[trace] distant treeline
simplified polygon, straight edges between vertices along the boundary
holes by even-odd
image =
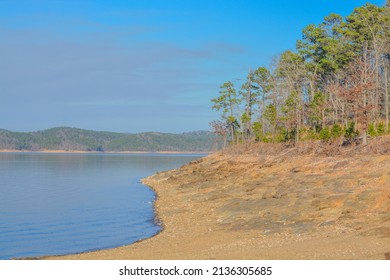
[[[260,67],[253,71],[249,71],[248,76],[238,85],[229,80],[222,85],[218,97],[212,99],[214,109],[221,112],[221,118],[211,123],[215,133],[224,137],[225,141],[238,142],[249,141],[276,142],[291,141],[295,142],[310,139],[319,139],[327,141],[344,137],[345,143],[360,142],[367,143],[367,135],[375,136],[389,133],[389,79],[390,57],[390,0],[388,0],[385,6],[381,7],[371,4],[356,8],[350,15],[345,18],[337,14],[329,14],[321,23],[308,25],[302,32],[302,38],[296,42],[296,50],[283,52],[270,67]]]
[[[143,151],[147,152],[160,151],[180,151],[207,152],[216,149],[218,144],[212,132],[201,131],[176,134],[152,132],[133,134],[94,131],[65,127],[60,127],[41,131],[33,132],[13,132],[6,130],[0,130],[0,149],[23,150],[31,151],[48,150],[67,150],[90,151]]]

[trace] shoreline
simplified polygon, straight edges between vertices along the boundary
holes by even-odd
[[[212,153],[213,152],[209,152],[187,151],[135,151],[104,151],[102,152],[98,151],[94,151],[72,150],[39,150],[35,151],[29,150],[21,150],[3,149],[5,150],[0,150],[0,154],[3,153],[45,153],[52,154],[50,153],[79,154],[197,154],[208,155]]]
[[[100,254],[104,251],[110,250],[114,250],[122,248],[127,248],[136,244],[153,238],[161,234],[165,230],[165,226],[163,222],[160,218],[156,206],[156,202],[158,198],[158,194],[154,188],[142,182],[145,178],[141,179],[142,184],[153,191],[155,195],[155,199],[153,201],[154,223],[160,227],[160,230],[153,235],[149,237],[144,238],[137,240],[130,244],[127,244],[110,248],[98,249],[88,251],[84,251],[76,253],[65,254],[61,255],[48,255],[29,257],[13,258],[13,260],[52,260],[57,259],[59,260],[64,259],[75,260],[79,259],[78,256],[85,254],[92,254],[96,253]],[[94,260],[93,258],[89,260]],[[83,258],[79,258],[82,260]],[[85,258],[88,259],[90,258]]]
[[[156,194],[154,208],[162,230],[152,237],[120,247],[70,255],[42,257],[41,259],[88,259],[92,260],[105,259],[109,260],[134,259],[142,260],[207,259],[360,259],[384,259],[384,253],[390,252],[390,190],[390,176],[387,171],[390,167],[390,155],[362,156],[347,159],[343,157],[318,157],[308,156],[285,158],[278,156],[241,156],[217,153],[190,163],[178,169],[158,173],[142,180],[142,183],[150,187]],[[367,170],[367,166],[373,166],[374,170]]]

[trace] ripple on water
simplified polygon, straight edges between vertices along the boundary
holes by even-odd
[[[161,229],[154,221],[153,201],[155,196],[153,191],[139,183],[139,179],[159,171],[176,168],[192,160],[200,157],[200,155],[188,156],[119,155],[49,154],[0,154],[0,259],[8,259],[16,257],[30,257],[46,255],[57,255],[82,252],[125,245],[152,236]]]

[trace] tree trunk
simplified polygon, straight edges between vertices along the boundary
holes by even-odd
[[[363,145],[367,145],[367,130],[365,129],[364,128],[362,137],[363,139]]]
[[[263,93],[262,100],[261,109],[262,113],[261,117],[262,129],[262,133],[264,136],[265,132],[265,120],[264,116],[265,104],[265,98]]]
[[[299,133],[300,123],[299,112],[297,109],[296,114],[296,123],[297,121],[296,126],[295,140],[296,144],[299,140]]]
[[[369,118],[368,117],[369,115],[366,109],[363,109],[363,122],[362,120],[363,126],[363,145],[367,145],[367,134],[368,122]],[[366,94],[364,94],[363,103],[363,108],[367,106],[367,98]]]
[[[231,125],[231,140],[233,144],[234,142],[234,128],[232,123]]]
[[[326,123],[325,116],[325,109],[322,109],[322,113],[321,111],[322,115],[322,128],[325,128]]]
[[[389,132],[389,104],[388,87],[388,70],[386,66],[384,74],[385,76],[385,105],[386,123],[386,134],[390,133]]]

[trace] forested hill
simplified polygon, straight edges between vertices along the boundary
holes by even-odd
[[[210,132],[205,131],[189,132],[180,134],[176,134],[152,132],[133,134],[93,131],[66,127],[59,127],[46,130],[34,132],[16,132],[0,129],[0,150],[17,150],[38,151],[42,150],[93,151],[143,151],[147,152],[160,151],[182,151],[205,152],[211,151],[215,149],[215,136]]]

